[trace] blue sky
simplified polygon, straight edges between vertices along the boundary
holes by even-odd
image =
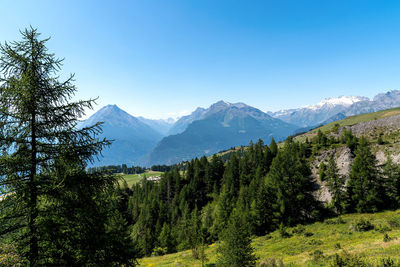
[[[141,115],[152,118],[163,118],[193,111],[198,106],[206,107],[221,99],[231,102],[244,102],[265,111],[292,108],[315,103],[327,97],[343,95],[361,95],[371,97],[378,93],[400,88],[400,1],[337,0],[333,1],[282,0],[270,1],[175,0],[107,1],[27,1],[3,0],[0,22],[0,42],[20,39],[19,30],[31,25],[38,28],[44,37],[52,36],[47,46],[58,56],[65,58],[63,73],[76,73],[77,99],[99,97],[97,109],[106,104],[116,104],[133,115]]]

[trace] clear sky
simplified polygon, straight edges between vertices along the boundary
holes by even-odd
[[[206,107],[220,99],[232,102],[244,102],[265,111],[292,108],[315,103],[327,97],[343,95],[361,95],[371,97],[378,93],[400,88],[400,1],[337,0],[333,1],[284,0],[266,1],[203,0],[79,1],[43,1],[1,0],[0,42],[20,39],[19,30],[29,26],[37,27],[44,37],[52,36],[47,46],[58,56],[65,58],[63,73],[76,73],[77,97],[81,99],[99,97],[97,109],[106,104],[115,104],[133,115],[140,115],[152,118],[164,118],[190,112],[199,106]]]

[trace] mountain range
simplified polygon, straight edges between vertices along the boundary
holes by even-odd
[[[301,127],[315,127],[322,124],[325,124],[334,120],[343,119],[343,116],[347,117],[350,116],[365,113],[375,112],[381,110],[400,106],[400,91],[396,90],[392,90],[375,96],[371,101],[368,97],[356,96],[341,96],[337,98],[329,98],[322,101],[317,104],[295,109],[282,110],[275,112],[267,112],[270,116]]]
[[[104,156],[95,165],[131,164],[136,165],[172,164],[204,155],[209,155],[234,146],[245,145],[260,138],[267,142],[273,137],[277,140],[282,140],[291,134],[303,131],[324,124],[342,119],[349,116],[377,111],[400,106],[400,91],[394,90],[377,95],[372,99],[360,96],[341,96],[337,98],[328,98],[316,104],[296,109],[283,110],[275,112],[265,112],[242,103],[231,103],[220,101],[207,108],[198,108],[192,113],[177,120],[154,120],[141,117],[134,117],[114,105],[105,106],[88,119],[80,123],[80,127],[93,124],[99,121],[104,122],[102,137],[115,140],[112,146],[103,151]]]
[[[161,140],[150,154],[149,161],[152,164],[172,164],[204,155],[210,155],[227,148],[240,145],[247,145],[251,140],[256,141],[260,138],[267,142],[273,137],[279,140],[284,139],[298,127],[274,118],[265,113],[260,110],[242,103],[231,104],[223,101],[220,101],[210,106],[208,109],[198,109],[190,115],[184,117],[177,121],[180,133],[168,136]]]

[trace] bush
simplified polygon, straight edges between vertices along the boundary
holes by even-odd
[[[11,244],[0,244],[0,266],[22,266],[21,264],[23,263],[22,259],[17,253],[17,247]]]
[[[310,237],[314,235],[312,232],[304,232],[304,236],[306,237]]]
[[[400,263],[396,263],[390,258],[386,258],[388,259],[382,259],[381,262],[378,266],[379,267],[399,267],[400,265]]]
[[[381,135],[380,135],[377,140],[377,142],[379,145],[383,145],[384,143],[384,142]]]
[[[388,242],[392,240],[394,238],[391,238],[386,232],[384,235],[383,242]]]
[[[385,233],[385,232],[393,230],[388,226],[386,225],[382,225],[380,224],[376,226],[375,229],[377,231],[381,233]]]
[[[281,224],[279,229],[279,233],[282,238],[287,238],[291,237],[291,235],[288,231],[287,233],[287,227],[283,226],[283,224]]]
[[[304,233],[305,229],[306,228],[302,225],[297,225],[297,226],[293,228],[291,232],[293,233],[291,234],[300,234]]]
[[[315,252],[310,253],[311,258],[312,256],[312,261],[315,263],[321,263],[319,262],[325,258],[322,251],[318,250],[313,251]]]
[[[341,244],[340,243],[336,243],[334,246],[335,249],[341,249]]]
[[[318,245],[316,246],[321,245],[324,243],[320,240],[316,239],[312,239],[306,242],[308,245]]]
[[[388,220],[387,221],[388,225],[392,228],[396,228],[400,227],[400,217],[394,217]]]
[[[354,225],[352,226],[354,231],[363,232],[373,230],[375,228],[373,224],[370,221],[363,218],[359,219],[361,220],[356,221]]]
[[[349,253],[345,252],[341,254],[335,254],[333,261],[331,262],[331,266],[334,267],[366,267],[370,265],[360,257],[360,256],[348,254]]]
[[[166,254],[167,252],[167,248],[163,247],[156,247],[153,249],[152,256],[161,256]]]
[[[345,219],[344,221],[343,218],[339,216],[340,217],[325,220],[324,223],[329,225],[344,224],[346,223]]]
[[[269,258],[265,258],[260,264],[260,267],[284,267],[284,263],[283,263],[282,259]]]

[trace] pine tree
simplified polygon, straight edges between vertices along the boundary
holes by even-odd
[[[331,204],[332,204],[338,214],[343,213],[343,209],[345,198],[344,185],[345,179],[339,175],[337,166],[334,158],[334,154],[332,154],[328,162],[328,165],[325,172],[325,178],[327,187],[332,196]]]
[[[383,168],[383,173],[385,185],[385,193],[386,199],[384,208],[388,208],[395,209],[399,207],[400,205],[400,166],[394,163],[393,162],[390,156],[391,155],[387,155],[387,160],[384,167]]]
[[[173,241],[174,241],[172,236],[171,231],[169,224],[165,223],[164,224],[160,234],[158,238],[158,240],[160,247],[165,248],[167,253],[171,253],[175,251],[175,245]]]
[[[326,166],[324,162],[321,162],[320,166],[319,164],[319,176],[321,181],[324,181],[326,178]]]
[[[313,183],[310,178],[311,172],[310,168],[304,158],[300,156],[299,150],[299,145],[293,141],[293,139],[289,137],[286,141],[284,147],[278,153],[271,165],[270,172],[268,173],[267,180],[268,186],[276,193],[276,202],[273,204],[276,211],[276,217],[278,220],[278,224],[282,223],[286,226],[289,226],[315,219],[315,212],[318,211],[319,205],[312,194],[315,189]]]
[[[218,249],[218,257],[217,266],[241,267],[250,266],[255,266],[257,258],[254,253],[254,250],[251,245],[251,241],[250,234],[247,227],[245,218],[239,215],[239,212],[234,212],[229,222],[228,226],[225,230],[221,240],[222,243]]]
[[[22,41],[0,45],[0,181],[1,193],[6,195],[6,200],[10,213],[1,211],[0,220],[0,234],[18,241],[18,247],[27,264],[31,266],[55,263],[55,260],[63,260],[61,265],[77,265],[82,258],[100,259],[100,262],[112,265],[110,259],[101,258],[100,251],[107,251],[106,247],[97,247],[86,233],[97,233],[100,238],[118,242],[104,231],[95,231],[105,229],[110,222],[98,219],[108,213],[93,198],[107,197],[102,192],[112,189],[117,178],[97,173],[89,174],[84,171],[88,161],[92,160],[109,142],[105,140],[99,140],[94,136],[101,131],[100,124],[77,130],[77,121],[84,113],[84,109],[92,107],[93,100],[86,101],[70,102],[76,91],[72,75],[64,81],[59,81],[58,75],[62,62],[47,50],[46,45],[47,39],[39,40],[39,34],[36,29],[30,28],[22,32]],[[80,245],[94,246],[89,250],[74,246],[73,240],[80,240]],[[92,212],[100,216],[91,218],[83,214]],[[82,181],[86,186],[85,190],[78,184]],[[132,253],[126,264],[135,257]],[[63,257],[59,257],[60,251],[64,251]],[[85,194],[79,195],[81,189]],[[97,228],[90,232],[91,227]],[[122,233],[121,238],[127,237]]]
[[[278,152],[278,147],[274,139],[275,138],[272,138],[269,146],[272,156],[272,158],[276,156]]]
[[[381,196],[382,189],[380,185],[379,177],[376,166],[376,158],[371,152],[367,141],[365,137],[361,137],[355,153],[356,156],[353,163],[347,186],[347,190],[349,197],[349,209],[359,212],[374,212],[380,209],[382,204],[382,194]]]

